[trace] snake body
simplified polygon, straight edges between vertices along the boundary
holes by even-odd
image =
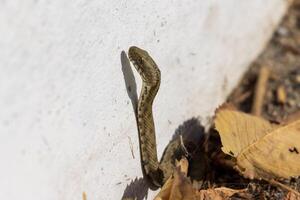
[[[161,168],[159,161],[158,163],[156,144],[155,129],[152,111],[152,105],[155,97],[159,89],[161,76],[160,71],[153,59],[149,55],[147,52],[137,47],[133,46],[134,47],[130,47],[128,53],[129,59],[140,75],[142,79],[142,87],[138,102],[137,109],[137,123],[139,135],[140,150],[141,158],[141,162],[144,173],[150,180],[154,186],[160,187],[164,181],[163,182],[164,173]]]
[[[166,148],[159,163],[157,156],[156,142],[155,129],[152,111],[152,105],[155,97],[159,89],[161,77],[159,68],[149,54],[144,50],[134,46],[129,48],[128,55],[130,60],[142,78],[142,86],[140,95],[138,101],[136,116],[139,136],[141,163],[144,174],[150,182],[150,186],[154,189],[162,186],[172,174],[175,167],[175,160],[181,158],[184,153],[181,148],[180,140],[176,139],[170,141]]]
[[[142,80],[142,86],[136,111],[136,117],[139,136],[140,152],[142,169],[144,174],[149,181],[153,189],[161,187],[172,174],[175,167],[175,160],[180,160],[182,156],[186,156],[186,149],[182,149],[182,140],[178,137],[174,137],[165,148],[162,158],[159,163],[157,156],[156,142],[155,129],[152,110],[152,105],[155,97],[159,89],[161,77],[161,74],[159,68],[151,57],[146,51],[134,46],[129,48],[128,55],[129,59],[140,75]],[[197,169],[195,175],[200,179],[204,177],[207,169],[207,161],[205,156],[199,151],[193,159],[197,160],[196,165]],[[200,145],[201,140],[203,143],[204,134],[200,135],[197,131],[201,130],[201,126],[196,123],[192,123],[197,125],[188,124],[189,132],[193,133],[196,129],[198,134],[194,134],[199,138],[191,140],[197,145]]]

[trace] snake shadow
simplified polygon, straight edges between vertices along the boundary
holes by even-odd
[[[189,163],[189,168],[191,169],[195,167],[199,168],[197,160],[197,155],[200,155],[202,161],[202,154],[198,152],[202,152],[206,135],[204,127],[201,124],[199,118],[192,117],[181,124],[175,131],[169,143],[166,147],[163,154],[162,158],[167,155],[170,155],[169,151],[173,151],[174,147],[174,142],[177,143],[176,149],[177,147],[178,151],[174,151],[172,155],[172,160],[178,159],[179,160],[183,154],[186,154],[186,151],[189,152],[189,156],[191,156],[193,161]],[[130,62],[125,52],[122,51],[120,56],[123,76],[124,76],[125,85],[129,99],[130,99],[136,119],[138,99],[136,81],[131,67]],[[122,199],[132,199],[141,200],[147,198],[149,189],[152,189],[151,185],[148,181],[145,175],[143,176],[145,177],[137,178],[130,183],[125,189],[123,194]],[[192,176],[198,177],[202,178],[202,175],[193,174]],[[204,164],[201,160],[200,165]],[[182,146],[185,146],[183,151]],[[180,142],[183,141],[183,144]]]
[[[130,62],[125,52],[126,51],[122,51],[120,56],[123,76],[124,78],[126,90],[129,98],[130,98],[135,115],[137,112],[138,97],[137,94],[137,87],[134,75],[131,67]]]

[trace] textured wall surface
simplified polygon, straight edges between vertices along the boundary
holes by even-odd
[[[66,0],[24,0],[0,1],[0,155],[1,159],[0,172],[0,199],[19,200],[81,200],[84,191],[88,200],[105,199],[111,200],[120,199],[125,194],[135,191],[142,197],[147,194],[147,188],[142,187],[136,124],[131,99],[135,99],[140,87],[140,79],[134,70],[135,79],[122,51],[132,45],[136,45],[145,49],[152,55],[160,67],[162,75],[161,89],[154,104],[154,112],[158,141],[159,156],[177,127],[192,117],[199,117],[204,124],[219,104],[223,102],[227,95],[236,84],[250,62],[259,54],[286,10],[287,1],[279,0],[254,0],[250,1],[230,0],[222,1],[212,0],[162,1],[76,0],[71,2]],[[149,192],[150,198],[156,192]]]

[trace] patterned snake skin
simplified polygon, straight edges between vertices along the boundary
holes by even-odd
[[[152,107],[153,101],[159,89],[161,76],[160,71],[154,61],[147,52],[137,47],[133,46],[129,48],[128,55],[129,59],[140,75],[142,79],[142,87],[138,103],[137,110],[137,123],[139,135],[139,139],[141,156],[142,168],[145,174],[150,181],[154,187],[160,187],[165,182],[167,174],[169,174],[168,170],[164,167],[158,162],[156,144],[155,129],[152,111]]]

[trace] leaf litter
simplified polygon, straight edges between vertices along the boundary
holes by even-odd
[[[216,113],[215,124],[216,128],[220,135],[223,147],[222,148],[223,152],[236,158],[236,169],[247,178],[253,179],[288,178],[295,177],[300,175],[300,156],[299,152],[300,148],[300,119],[286,125],[280,126],[276,125],[276,126],[261,118],[227,108],[219,108]]]
[[[300,175],[300,119],[294,118],[287,123],[283,123],[283,125],[273,124],[263,118],[248,114],[238,111],[229,105],[224,105],[216,110],[215,121],[215,127],[219,133],[221,139],[223,152],[233,158],[233,168],[246,178],[255,179],[263,179],[274,185],[290,191],[285,198],[291,200],[300,198],[298,192],[275,180],[282,178],[290,178]],[[207,200],[211,199],[222,200],[228,199],[237,194],[240,196],[247,196],[248,188],[240,189],[236,189],[225,187],[213,187],[199,190],[194,188],[190,178],[187,177],[188,171],[188,161],[185,157],[177,163],[177,168],[162,188],[154,200]]]
[[[235,194],[242,193],[246,192],[246,189],[240,189],[240,190],[223,187],[206,189],[200,190],[194,189],[191,180],[187,177],[188,163],[185,157],[178,162],[177,168],[174,172],[173,176],[170,177],[164,185],[161,190],[158,194],[153,200],[226,200]]]

